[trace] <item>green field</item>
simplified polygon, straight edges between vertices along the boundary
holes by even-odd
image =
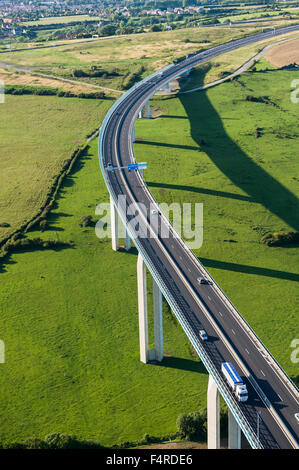
[[[181,57],[192,52],[209,48],[220,43],[248,35],[259,30],[254,28],[232,28],[188,28],[179,30],[132,35],[125,37],[108,38],[86,42],[74,42],[64,46],[43,49],[19,51],[9,55],[5,55],[5,60],[12,64],[33,67],[33,71],[64,78],[81,81],[114,89],[121,90],[130,76],[135,72],[141,78],[169,63],[176,58]],[[232,72],[242,65],[267,44],[279,41],[275,38],[262,41],[256,44],[217,57],[209,62],[210,69],[202,74],[199,68],[195,68],[204,79],[205,83],[221,78],[223,72]],[[191,89],[198,74],[194,73],[187,85]],[[299,33],[292,33],[280,37],[279,39],[294,37]],[[92,77],[95,68],[103,75]],[[81,71],[87,75],[77,77],[76,72]],[[10,78],[6,77],[10,84],[14,82]]]
[[[0,168],[1,176],[0,199],[1,203],[0,223],[7,223],[11,226],[6,228],[0,227],[0,240],[16,229],[35,214],[44,201],[55,177],[61,169],[65,160],[69,158],[74,150],[84,143],[87,135],[99,125],[112,102],[108,100],[99,101],[73,98],[65,98],[37,96],[17,96],[7,95],[5,103],[1,104],[0,127],[1,138],[0,147]]]
[[[183,84],[182,89],[185,90],[191,90],[203,84],[207,84],[219,79],[223,78],[224,74],[231,74],[244,64],[250,59],[254,57],[268,45],[278,43],[285,40],[290,40],[298,37],[298,32],[287,34],[277,38],[261,41],[257,43],[219,56],[194,68],[187,81]],[[265,63],[264,64],[261,58],[258,63],[258,67],[267,68],[274,68],[269,62]]]

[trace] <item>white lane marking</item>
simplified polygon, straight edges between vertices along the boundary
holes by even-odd
[[[211,300],[210,296],[208,296],[208,299]]]
[[[248,355],[250,354],[248,350],[248,349],[245,348],[245,352],[246,351]]]
[[[264,374],[263,370],[261,370],[262,373],[265,377],[265,372]]]
[[[236,334],[234,330],[233,329],[231,330],[234,335]]]
[[[283,401],[283,400],[279,394],[277,394],[280,400]]]
[[[219,311],[219,313],[222,317],[224,315]]]

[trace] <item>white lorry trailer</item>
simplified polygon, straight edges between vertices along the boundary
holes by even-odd
[[[248,398],[248,393],[246,385],[244,383],[241,378],[232,364],[228,362],[225,362],[221,364],[221,370],[228,384],[234,393],[239,402],[246,402]]]

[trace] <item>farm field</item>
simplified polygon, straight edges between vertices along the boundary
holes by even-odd
[[[81,77],[77,80],[117,89],[121,88],[123,82],[126,77],[134,72],[139,72],[140,76],[144,76],[171,62],[174,58],[182,56],[194,51],[212,46],[234,38],[242,37],[245,33],[243,29],[237,28],[232,29],[228,28],[193,28],[173,31],[159,32],[133,35],[82,43],[76,43],[56,48],[43,49],[15,52],[2,58],[2,60],[13,64],[37,68],[46,73],[67,78],[74,78],[74,70],[88,71],[94,66],[106,72],[100,77]],[[255,28],[246,28],[246,34],[253,32]]]
[[[290,85],[295,71],[274,71],[250,73],[232,82],[228,82],[204,92],[182,95],[178,98],[154,100],[155,107],[160,109],[160,116],[155,119],[137,122],[134,149],[137,161],[147,161],[146,181],[158,202],[202,202],[204,206],[204,240],[202,248],[194,251],[229,297],[284,368],[293,377],[298,374],[297,365],[290,361],[291,342],[297,333],[298,307],[299,256],[298,248],[271,248],[259,243],[264,232],[299,231],[298,212],[298,138],[297,109],[290,99]],[[265,96],[269,98],[269,104],[246,101],[246,95]]]
[[[86,141],[86,135],[98,127],[112,102],[108,100],[99,101],[73,98],[61,98],[50,96],[17,96],[7,95],[5,103],[1,104],[0,127],[1,140],[0,145],[0,170],[1,174],[0,203],[0,223],[7,223],[10,227],[0,227],[0,240],[7,236],[35,214],[45,200],[48,191],[52,184],[53,180],[60,171],[65,161],[71,156],[72,152]]]
[[[263,49],[267,45],[286,40],[288,40],[285,44],[274,46],[267,53],[266,58],[272,55],[277,48],[282,48],[286,51],[291,49],[293,52],[296,47],[297,41],[294,39],[295,47],[290,39],[294,38],[298,38],[298,32],[285,35],[283,35],[279,38],[269,39],[247,47],[242,48],[238,50],[229,52],[213,59],[208,62],[194,68],[188,81],[183,86],[183,90],[190,90],[197,86],[210,83],[223,77],[223,73],[232,73]],[[288,60],[289,65],[293,60]],[[289,56],[285,53],[283,53],[285,57]],[[292,53],[296,55],[297,51]],[[277,57],[280,56],[277,52]]]

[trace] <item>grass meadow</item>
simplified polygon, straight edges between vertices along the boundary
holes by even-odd
[[[108,72],[104,77],[83,77],[83,81],[116,89],[120,88],[123,80],[128,74],[137,71],[142,67],[145,75],[156,70],[169,63],[175,58],[183,56],[191,52],[218,44],[228,40],[241,37],[254,31],[254,28],[250,28],[245,31],[241,28],[232,29],[228,28],[191,28],[179,30],[138,34],[128,36],[108,38],[81,43],[77,42],[59,47],[15,52],[4,59],[11,63],[42,69],[43,72],[66,78],[73,78],[73,71],[78,69],[87,70],[92,66],[97,66]],[[117,71],[119,75],[109,75],[112,71]]]
[[[94,214],[96,204],[110,200],[100,172],[97,154],[97,143],[93,142],[65,183],[50,219],[50,228],[43,233],[31,232],[30,237],[35,236],[74,243],[74,247],[56,251],[39,251],[20,253],[11,256],[0,274],[1,278],[0,309],[1,314],[0,337],[6,344],[6,363],[1,365],[0,384],[0,402],[5,405],[0,414],[0,443],[19,442],[31,436],[44,437],[47,433],[64,432],[85,439],[94,439],[105,445],[140,439],[146,434],[164,436],[176,431],[176,418],[180,413],[204,407],[208,376],[190,349],[186,336],[167,310],[164,316],[165,360],[161,366],[143,365],[139,359],[136,265],[137,253],[113,252],[109,241],[97,239],[93,228],[80,228],[81,216]],[[152,310],[151,294],[149,294],[149,318]],[[147,284],[151,292],[150,278]]]
[[[273,70],[265,72],[248,73],[240,78],[203,92],[181,95],[177,98],[154,99],[155,107],[160,109],[160,117],[150,120],[138,120],[136,127],[137,142],[134,146],[137,161],[148,161],[148,169],[145,174],[148,185],[159,202],[202,202],[204,206],[204,237],[203,246],[195,252],[203,263],[270,350],[289,374],[296,377],[298,366],[290,361],[291,341],[298,336],[298,303],[299,257],[298,248],[270,248],[260,243],[261,235],[268,231],[299,231],[298,206],[298,109],[290,100],[290,84],[296,72]],[[268,96],[270,104],[245,101],[247,95]]]

